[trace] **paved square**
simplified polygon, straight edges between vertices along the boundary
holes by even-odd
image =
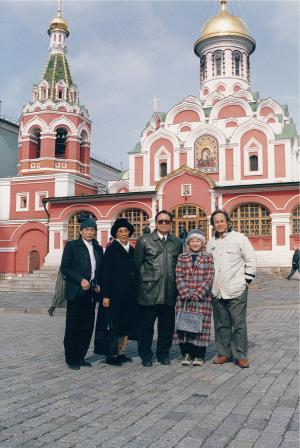
[[[124,364],[121,368],[105,365],[104,358],[90,354],[93,367],[72,371],[66,368],[63,355],[64,316],[60,315],[50,318],[45,312],[50,300],[49,294],[34,296],[24,294],[0,293],[1,355],[0,378],[0,448],[22,447],[27,448],[49,447],[58,448],[80,447],[85,448],[145,448],[197,448],[296,448],[298,444],[298,365],[298,345],[299,319],[297,303],[299,281],[270,280],[260,289],[250,291],[248,318],[251,368],[242,370],[231,363],[220,366],[213,365],[214,348],[213,341],[208,352],[208,358],[203,367],[196,368],[182,367],[177,347],[172,348],[172,366],[162,366],[156,362],[152,368],[143,368],[137,355],[135,343],[130,343],[130,352],[133,357],[133,364]]]

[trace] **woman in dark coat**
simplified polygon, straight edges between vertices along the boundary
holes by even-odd
[[[137,336],[135,327],[137,323],[137,272],[135,268],[133,257],[134,253],[134,249],[129,243],[129,239],[134,232],[134,227],[125,218],[119,218],[115,222],[111,230],[111,234],[114,240],[107,248],[104,255],[103,266],[103,273],[101,293],[102,298],[102,306],[100,302],[97,320],[96,330],[102,327],[105,320],[105,313],[109,312],[118,338],[118,353],[114,356],[107,357],[106,361],[108,364],[120,366],[123,362],[130,362],[133,360],[124,354],[128,338],[135,340]]]

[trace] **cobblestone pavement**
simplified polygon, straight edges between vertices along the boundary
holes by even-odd
[[[64,316],[58,315],[52,318],[38,311],[46,309],[50,301],[49,294],[42,295],[12,294],[2,293],[0,297],[1,358],[0,371],[0,448],[37,448],[41,447],[62,448],[119,448],[172,448],[294,448],[298,447],[298,339],[299,325],[297,301],[299,286],[299,281],[273,280],[264,284],[264,288],[251,291],[249,303],[248,321],[250,346],[250,368],[243,370],[231,363],[220,366],[213,365],[211,359],[214,355],[214,343],[210,345],[206,362],[203,367],[181,367],[178,348],[172,348],[172,366],[163,366],[155,362],[152,368],[143,368],[137,355],[135,343],[130,343],[129,352],[133,357],[133,364],[127,363],[122,368],[105,365],[103,357],[88,354],[93,367],[71,372],[64,364],[62,341],[64,330]],[[25,314],[24,309],[36,310]]]

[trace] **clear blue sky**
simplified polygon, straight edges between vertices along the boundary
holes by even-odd
[[[146,123],[151,117],[153,109],[152,99],[155,95],[160,98],[160,110],[166,112],[186,96],[199,94],[199,62],[193,51],[193,44],[198,37],[203,23],[219,11],[219,0],[177,1],[79,1],[64,0],[62,4],[63,16],[69,23],[70,36],[67,40],[69,62],[73,79],[78,85],[81,95],[81,101],[88,109],[92,122],[92,152],[119,165],[121,160],[126,168],[128,164],[127,152],[135,146]],[[290,113],[299,128],[299,0],[264,1],[229,0],[228,7],[230,12],[243,18],[247,24],[251,35],[256,39],[257,47],[251,58],[251,90],[259,91],[261,98],[271,97],[278,102],[289,106]],[[1,53],[0,98],[2,102],[2,114],[18,118],[25,103],[31,99],[32,83],[39,83],[48,55],[49,39],[47,29],[56,12],[56,1],[0,1],[1,26],[0,31]]]

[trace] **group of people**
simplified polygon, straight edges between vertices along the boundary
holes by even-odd
[[[120,367],[125,362],[132,362],[131,358],[125,355],[128,339],[137,340],[138,351],[143,367],[151,367],[153,363],[152,345],[156,320],[157,329],[156,360],[163,365],[170,365],[170,350],[173,342],[179,343],[183,366],[203,366],[207,346],[210,340],[211,318],[213,312],[217,353],[214,364],[222,364],[233,361],[241,368],[249,368],[246,318],[248,286],[255,277],[256,261],[254,249],[246,236],[231,229],[229,216],[225,210],[215,210],[210,217],[215,235],[207,243],[202,229],[192,229],[185,237],[185,242],[171,233],[172,216],[167,210],[160,210],[155,217],[156,228],[151,232],[146,232],[138,238],[135,248],[128,242],[134,231],[133,225],[124,218],[117,219],[111,229],[112,241],[104,252],[96,239],[96,223],[91,217],[80,223],[80,239],[67,242],[63,254],[60,271],[65,281],[65,298],[67,303],[65,336],[64,341],[66,363],[72,369],[77,370],[84,366],[92,366],[85,358],[91,341],[94,327],[96,302],[99,302],[95,335],[106,325],[108,315],[111,320],[117,342],[115,352],[107,354],[106,363]],[[177,329],[176,322],[184,311],[202,317],[201,331],[193,332]]]

